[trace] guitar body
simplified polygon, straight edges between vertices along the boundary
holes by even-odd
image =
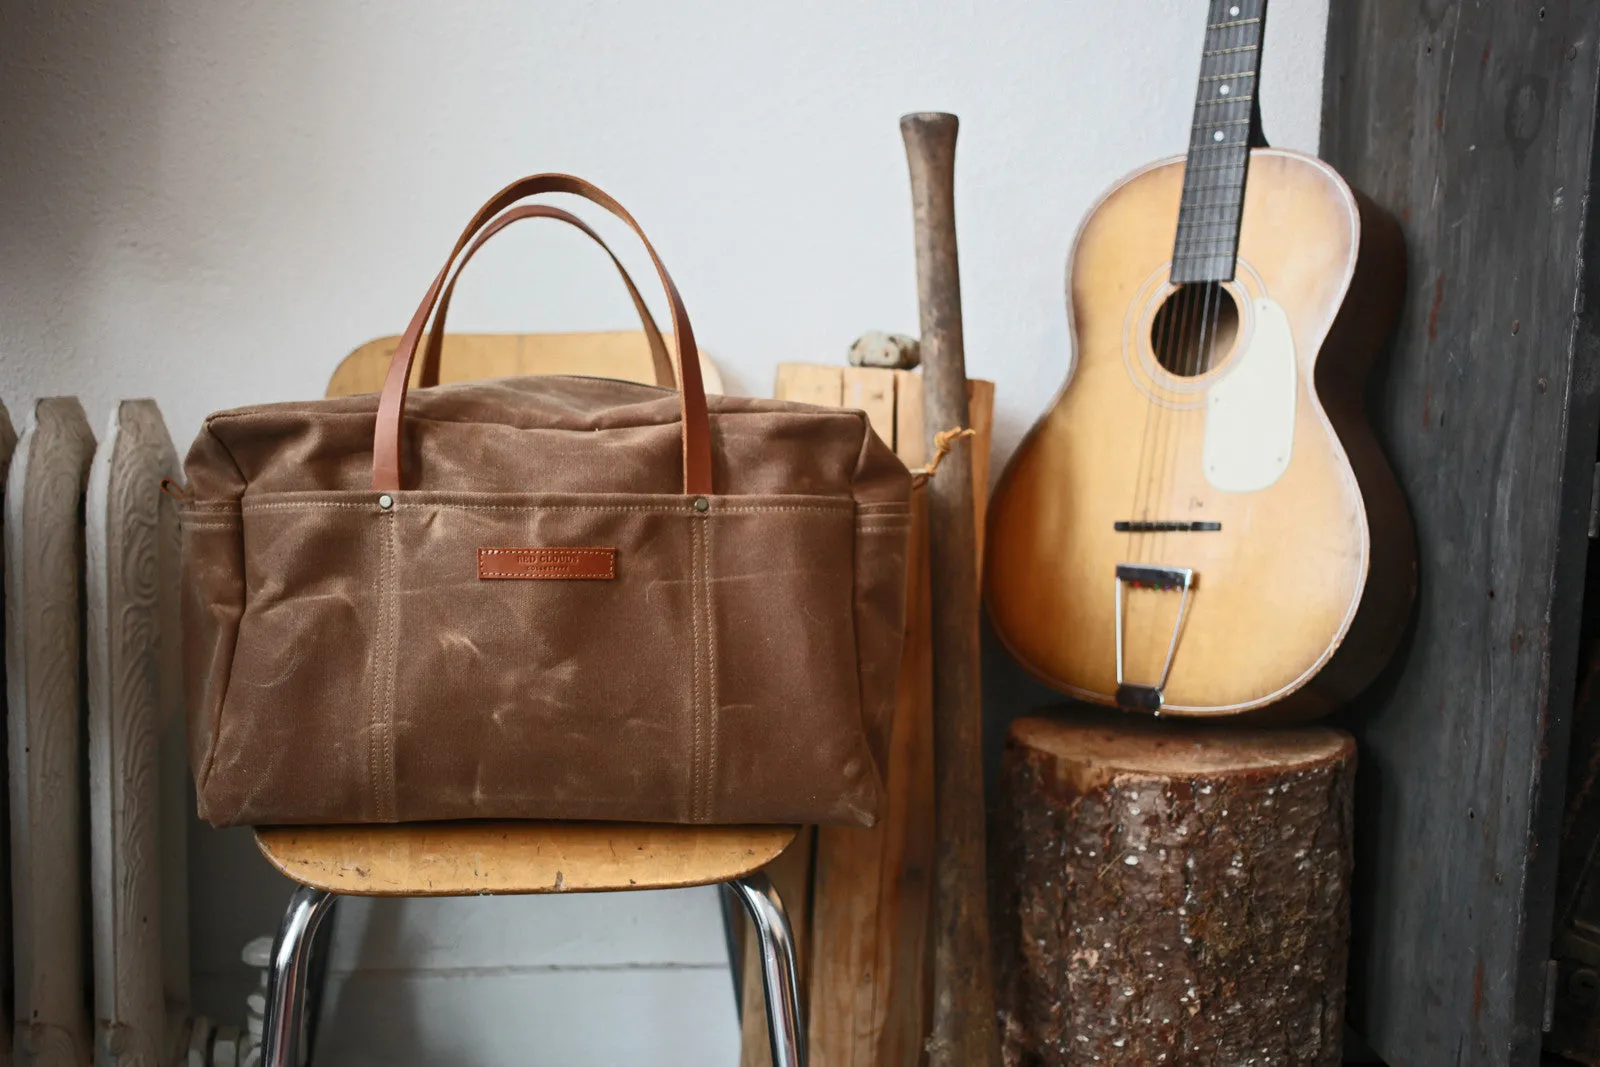
[[[1069,268],[1069,315],[1076,357],[1064,389],[1012,457],[991,503],[985,567],[986,595],[993,624],[1009,649],[1036,677],[1075,697],[1103,704],[1193,716],[1309,717],[1333,709],[1371,681],[1400,641],[1414,591],[1413,534],[1402,496],[1363,416],[1362,384],[1404,297],[1404,249],[1397,225],[1319,160],[1299,153],[1260,147],[1250,151],[1233,276],[1186,306],[1170,279],[1185,167],[1183,158],[1154,164],[1121,181],[1093,210],[1077,236]],[[1208,338],[1211,355],[1199,359],[1191,334]]]

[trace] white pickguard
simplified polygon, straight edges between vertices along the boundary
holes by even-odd
[[[1291,458],[1297,401],[1296,356],[1291,327],[1284,309],[1268,297],[1253,300],[1254,324],[1245,349],[1240,352],[1231,370],[1209,389],[1202,457],[1204,473],[1209,483],[1224,492],[1253,492],[1270,486],[1285,473]]]

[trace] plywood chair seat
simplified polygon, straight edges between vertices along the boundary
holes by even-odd
[[[790,845],[798,832],[796,827],[719,827],[553,822],[483,821],[362,826],[290,827],[257,830],[257,846],[275,868],[297,883],[340,895],[397,896],[444,896],[594,892],[678,888],[730,882],[764,868]]]

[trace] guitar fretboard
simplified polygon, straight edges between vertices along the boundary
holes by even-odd
[[[1171,272],[1173,284],[1233,279],[1240,221],[1255,115],[1262,40],[1267,0],[1209,0],[1209,10]]]

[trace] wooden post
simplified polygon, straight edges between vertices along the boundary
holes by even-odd
[[[1360,776],[1350,1023],[1388,1064],[1533,1067],[1552,992],[1549,982],[1561,813],[1590,540],[1587,535],[1600,411],[1600,303],[1594,299],[1600,255],[1600,197],[1574,190],[1594,190],[1600,102],[1600,3],[1395,3],[1388,0],[1337,0],[1329,5],[1321,155],[1403,225],[1411,286],[1390,352],[1368,387],[1375,427],[1416,519],[1420,583],[1414,632],[1393,671],[1359,698],[1347,719],[1374,774]]]
[[[931,1067],[992,1067],[999,1064],[988,920],[978,627],[978,574],[970,450],[955,448],[927,489],[932,599],[933,696],[936,858],[935,863],[934,1004],[929,1050]],[[954,115],[929,113],[904,116],[900,121],[911,173],[924,383],[925,435],[931,456],[936,432],[970,425],[954,211],[954,152],[958,122]]]
[[[1267,1063],[1288,1067],[1332,1067],[1340,1063],[1349,917],[1355,746],[1348,734],[1328,728],[1249,732],[1136,718],[1023,718],[1011,726],[1003,766],[1002,995],[1007,1063],[1037,1065],[1221,1065]]]

